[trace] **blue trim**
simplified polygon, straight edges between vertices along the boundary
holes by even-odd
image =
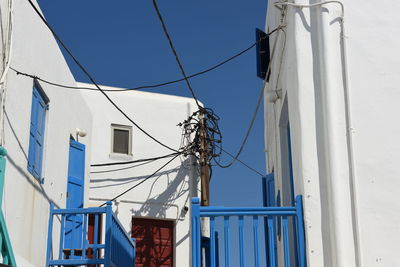
[[[262,180],[263,198],[263,206],[266,207],[272,207],[276,206],[275,193],[275,184],[274,173],[270,173],[265,178],[264,176]],[[265,242],[266,262],[270,262],[270,252],[269,254],[270,247],[269,236],[272,235],[274,236],[276,232],[275,228],[276,226],[277,225],[273,224],[273,228],[271,232],[268,226],[268,222],[267,217],[264,217],[264,219]],[[274,238],[274,243],[272,248],[275,250],[275,255],[277,252],[277,244],[275,239]],[[277,218],[280,219],[280,217]]]
[[[291,252],[299,256],[299,264],[294,264],[294,266],[301,267],[306,267],[305,240],[303,218],[303,209],[301,196],[297,196],[295,202],[295,206],[285,207],[215,207],[211,206],[205,207],[199,205],[199,199],[195,197],[192,201],[192,267],[201,267],[201,247],[197,243],[201,236],[200,229],[200,217],[210,217],[210,223],[211,235],[215,234],[215,223],[214,218],[219,217],[223,218],[223,224],[225,251],[224,256],[225,266],[229,267],[233,254],[239,254],[240,266],[242,266],[246,263],[253,261],[257,267],[260,263],[258,247],[259,216],[263,216],[267,218],[268,233],[272,233],[268,237],[269,247],[268,253],[269,255],[268,259],[269,266],[275,267],[278,263],[277,253],[275,247],[276,242],[275,221],[275,217],[280,217],[283,222],[283,228],[284,266],[291,266],[290,258]],[[252,216],[253,220],[253,235],[254,247],[253,255],[246,256],[253,256],[254,260],[245,258],[243,249],[244,243],[243,223],[244,219],[243,216]],[[231,243],[231,229],[234,224],[230,224],[231,217],[237,217],[239,222],[238,226],[239,236],[239,246],[233,246]],[[289,217],[295,220],[295,226],[298,234],[295,238],[297,245],[294,251],[290,251],[289,224]],[[216,254],[215,262],[219,262],[219,258]],[[211,266],[214,266],[214,260],[211,260]],[[232,251],[237,248],[239,251]]]
[[[200,267],[201,265],[201,252],[200,239],[201,235],[200,228],[200,202],[199,198],[193,198],[192,201],[192,267]]]
[[[265,32],[257,28],[256,29],[256,54],[257,72],[257,76],[262,79],[264,80],[266,78],[267,74],[268,67],[270,60],[270,54],[269,37]],[[268,74],[267,81],[269,81],[270,71]]]
[[[291,202],[294,207],[295,202],[294,183],[293,172],[292,153],[291,137],[290,124],[288,120],[287,127],[287,136],[288,154],[288,163],[290,179],[291,200]]]
[[[61,209],[55,209],[53,204],[50,205],[50,212],[48,233],[47,248],[46,267],[62,265],[65,266],[88,265],[102,264],[106,267],[117,266],[130,267],[134,267],[135,261],[135,250],[136,246],[135,239],[130,237],[123,228],[121,224],[113,213],[112,210],[111,202],[108,202],[106,207],[102,208]],[[65,242],[62,242],[62,238],[66,231],[63,222],[67,216],[72,216],[76,217],[79,215],[83,216],[84,227],[77,230],[77,234],[84,237],[83,243],[76,247],[70,248],[70,257],[65,257]],[[98,233],[99,228],[98,217],[105,215],[106,227],[106,238],[104,242],[100,244],[96,236],[94,244],[89,244],[87,239],[88,235],[87,230],[88,216],[93,213],[97,219],[94,229],[94,233]],[[52,253],[53,219],[57,215],[62,217],[61,221],[60,236],[60,245],[58,258],[53,258],[55,254]],[[79,250],[87,252],[90,248],[93,252],[93,258],[89,258],[86,253],[80,253],[83,255],[74,255],[74,252]],[[104,251],[104,257],[97,257],[100,255],[95,251],[100,249]]]
[[[67,193],[66,205],[67,209],[76,208],[83,208],[84,204],[84,198],[85,154],[85,145],[73,140],[69,139],[69,155],[68,170]],[[83,247],[85,242],[82,235],[78,234],[83,231],[83,221],[84,217],[82,214],[66,215],[65,226],[66,229],[65,236],[61,237],[63,239],[65,248]],[[72,250],[71,257],[73,259],[79,257],[74,254],[74,250]]]
[[[290,121],[288,121],[287,126],[287,132],[288,152],[288,157],[290,181],[291,198],[291,202],[294,207],[295,205],[295,201],[294,182],[293,170],[292,153],[291,136],[290,125]],[[298,253],[295,253],[295,265],[298,266],[299,257]],[[293,227],[293,234],[295,238],[297,236],[297,232],[296,227]],[[297,242],[294,242],[294,246],[296,251],[298,251],[297,246],[298,248],[298,246]],[[294,219],[293,221],[292,219],[293,225],[295,225]]]
[[[32,92],[31,118],[30,125],[29,140],[28,163],[27,167],[29,172],[37,179],[43,183],[42,174],[44,139],[46,112],[47,108],[48,98],[43,96],[45,95],[42,89],[35,83]]]

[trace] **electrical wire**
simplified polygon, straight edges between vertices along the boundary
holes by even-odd
[[[260,42],[263,38],[261,38],[243,50],[224,60],[206,69],[188,76],[186,77],[189,79],[199,76],[214,70],[220,67],[242,55],[249,51],[256,46],[256,44]],[[43,82],[51,85],[68,89],[85,90],[94,91],[98,91],[98,89],[90,87],[74,86],[67,85],[54,82],[37,76],[38,75],[29,74],[20,70],[11,67],[9,68],[18,74],[16,75],[21,75],[36,79]],[[185,78],[179,79],[161,83],[150,85],[144,85],[130,88],[110,89],[103,89],[104,92],[121,92],[139,90],[144,89],[148,89],[160,87],[176,83],[181,82],[185,80]],[[279,29],[275,29],[275,31]]]
[[[190,83],[182,64],[177,53],[176,49],[168,32],[167,28],[157,4],[156,0],[153,0],[153,5],[162,26],[163,31],[167,39],[168,39],[169,45],[175,57],[177,63],[180,69],[188,88],[192,95],[200,111],[201,110],[203,109],[200,105],[193,89]]]
[[[138,183],[124,191],[111,199],[108,201],[113,201],[125,194],[142,184],[149,179],[155,175],[164,168],[170,163],[178,157],[180,155],[177,155],[175,156],[159,168],[154,172],[148,176]],[[98,207],[101,207],[107,204],[107,202],[105,202]]]
[[[36,13],[51,32],[55,38],[65,50],[75,63],[96,87],[105,97],[122,115],[142,132],[155,142],[168,149],[175,152],[178,152],[178,150],[174,149],[158,140],[146,131],[129,117],[109,96],[105,93],[95,81],[89,73],[73,54],[70,50],[61,39],[55,32],[31,0],[27,0],[30,4]]]
[[[145,162],[149,161],[153,161],[178,155],[183,154],[180,152],[178,153],[173,153],[157,157],[141,159],[137,160],[120,162],[114,162],[95,164],[91,164],[91,167],[99,167],[106,166],[121,165],[128,164]]]
[[[235,162],[239,157],[243,150],[247,142],[252,129],[256,119],[260,105],[261,104],[265,89],[265,86],[263,86],[260,91],[255,110],[253,113],[249,126],[247,130],[244,138],[240,146],[238,151],[235,156],[232,156],[232,161],[226,164],[222,164],[217,160],[214,158],[215,163],[220,167],[223,168],[227,168],[233,165]],[[269,73],[271,68],[272,62],[275,52],[275,50],[278,38],[276,38],[273,47],[270,60],[267,69],[266,73]],[[283,28],[282,26],[278,26],[277,28],[267,34],[267,36],[268,36],[277,31]],[[220,148],[222,151],[222,141],[220,144]]]
[[[97,171],[90,171],[91,174],[95,174],[104,173],[114,172],[130,169],[145,165],[149,164],[155,161],[155,160],[151,161],[141,163],[131,166],[120,168],[107,170]]]
[[[257,170],[246,163],[238,158],[234,159],[239,162],[249,169],[256,173],[262,177],[266,176],[261,173],[262,172],[257,171]],[[224,149],[220,149],[228,155],[233,158],[234,158],[236,157]]]

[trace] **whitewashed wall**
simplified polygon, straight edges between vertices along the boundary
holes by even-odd
[[[400,5],[398,1],[347,1],[343,1],[345,8],[345,37],[348,69],[344,68],[340,23],[341,10],[339,4],[329,4],[313,9],[288,7],[286,18],[286,42],[281,62],[280,54],[284,46],[284,35],[282,31],[273,62],[270,82],[267,86],[268,91],[279,89],[280,98],[274,103],[269,101],[274,94],[267,91],[265,105],[267,164],[270,171],[275,170],[278,190],[282,188],[281,157],[286,152],[280,149],[281,141],[279,123],[285,115],[283,101],[287,97],[290,120],[295,193],[304,195],[308,266],[400,266],[397,247],[400,241],[400,205],[397,199],[397,190],[400,186],[399,171],[397,166],[400,143],[398,139],[400,128],[397,119],[400,109],[399,71],[400,57],[398,50],[400,39],[396,36],[400,22],[398,12]],[[272,30],[281,23],[281,12],[270,0],[267,18],[267,30]],[[348,141],[346,114],[346,73],[348,77],[349,111],[352,123],[350,131],[353,142],[353,154]],[[318,1],[294,1],[303,4],[315,3]],[[274,42],[275,35],[271,39],[271,48]],[[349,155],[353,155],[353,165]]]
[[[113,205],[119,219],[130,234],[133,216],[172,220],[175,222],[175,266],[180,267],[190,266],[190,210],[185,216],[181,216],[182,209],[186,206],[190,208],[190,198],[198,195],[198,183],[199,175],[196,168],[189,158],[179,157],[154,176],[136,188],[119,198]],[[92,111],[95,115],[93,121],[93,135],[92,164],[100,163],[126,161],[160,156],[173,152],[156,143],[140,131],[118,112],[98,91],[85,91],[84,96]],[[107,92],[113,101],[120,107],[139,125],[153,136],[165,144],[175,149],[179,149],[181,144],[182,130],[177,124],[187,119],[197,108],[194,101],[189,98],[136,91],[128,92]],[[90,196],[92,205],[96,206],[113,197],[140,182],[167,162],[171,158],[167,158],[151,163],[132,168],[114,172],[98,173],[91,173]],[[133,126],[132,156],[111,154],[111,124]],[[92,172],[115,169],[132,166],[137,164],[103,167],[92,167]],[[105,89],[119,89],[109,87],[101,86]],[[83,86],[90,86],[87,84],[79,84]]]
[[[85,182],[87,187],[89,182],[88,173],[90,165],[91,131],[92,123],[90,111],[79,92],[52,86],[39,82],[50,101],[46,119],[43,162],[42,176],[44,177],[44,184],[40,184],[27,170],[27,159],[29,142],[30,120],[33,82],[31,78],[21,76],[10,70],[7,77],[7,86],[5,107],[8,117],[5,121],[5,147],[8,151],[5,180],[3,209],[18,266],[44,266],[45,262],[49,207],[50,200],[60,207],[65,207],[66,201],[66,193],[70,134],[75,132],[76,128],[85,129],[88,133],[87,137],[78,140],[86,145],[86,165]],[[11,66],[19,70],[63,84],[77,85],[53,36],[41,21],[27,1],[14,1],[14,32],[12,61]],[[6,14],[5,1],[1,1],[2,14]],[[86,203],[88,198],[88,189],[85,193]]]

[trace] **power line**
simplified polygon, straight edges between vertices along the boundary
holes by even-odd
[[[106,98],[119,112],[142,132],[154,141],[164,147],[172,151],[177,152],[179,151],[175,149],[174,149],[158,140],[146,131],[135,122],[116,104],[100,87],[95,81],[89,73],[73,54],[60,38],[55,32],[43,16],[39,11],[32,1],[33,0],[28,0],[28,1],[34,10],[43,22],[51,32],[55,38],[61,45],[65,50],[71,57],[75,63],[96,87]]]
[[[153,0],[153,5],[160,21],[161,22],[163,31],[167,38],[169,43],[169,45],[175,57],[177,63],[180,69],[188,88],[192,95],[199,109],[202,110],[202,108],[199,103],[197,97],[196,99],[195,93],[190,83],[182,64],[180,60],[178,55],[171,38],[169,34],[165,23],[163,19],[157,4],[156,0]]]
[[[129,188],[111,199],[108,201],[113,201],[118,198],[132,190],[142,184],[149,179],[159,172],[161,170],[164,168],[175,159],[180,155],[177,155],[171,159],[162,166],[159,168],[154,172],[150,175],[145,178],[140,182]],[[104,206],[108,202],[106,202],[102,204],[101,203],[100,207]]]
[[[161,159],[166,158],[173,156],[183,154],[179,152],[180,153],[173,153],[157,157],[141,159],[137,160],[130,161],[105,163],[95,164],[91,164],[91,167],[98,167],[107,166],[120,165],[136,163],[144,162],[153,161]]]
[[[249,169],[256,173],[262,177],[266,176],[264,175],[263,174],[252,167],[238,158],[237,158],[233,155],[224,149],[221,148],[221,150],[231,157],[235,159],[235,160],[239,162]]]
[[[153,162],[155,162],[155,160],[151,161],[145,162],[130,166],[126,167],[119,168],[115,169],[104,170],[100,171],[90,171],[91,174],[108,173],[111,172],[115,172],[124,170],[131,169],[141,166],[149,164]]]
[[[187,80],[204,74],[214,70],[220,67],[242,55],[254,48],[258,42],[259,42],[264,38],[261,38],[243,50],[242,50],[230,57],[206,69],[196,73],[187,76]],[[20,70],[11,67],[9,68],[19,75],[21,75],[36,79],[43,82],[51,85],[69,89],[98,91],[98,89],[90,87],[73,86],[57,83],[32,74],[29,74]],[[180,79],[178,79],[166,82],[156,84],[148,85],[144,85],[130,88],[112,89],[101,89],[105,92],[120,92],[147,89],[155,88],[164,86],[180,82],[185,81],[185,77]]]
[[[235,156],[231,155],[229,156],[232,156],[232,161],[227,164],[222,164],[214,158],[215,163],[220,167],[223,168],[227,168],[233,165],[235,162],[239,157],[243,150],[248,140],[250,134],[255,122],[262,99],[264,94],[265,86],[263,86],[260,91],[255,110],[252,116],[249,126],[247,130],[244,138],[240,146],[238,151]],[[268,74],[270,71],[273,57],[275,53],[275,49],[278,38],[276,38],[274,44],[271,55],[272,55],[269,62],[266,73]],[[279,26],[270,32],[266,34],[268,36],[282,28],[282,26]],[[222,142],[220,145],[220,149],[223,150],[222,147]]]
[[[238,158],[243,150],[245,145],[246,145],[247,141],[252,129],[257,116],[258,112],[264,92],[264,88],[262,88],[257,102],[256,108],[254,112],[249,126],[246,132],[245,136],[237,153],[233,158],[232,161],[227,164],[224,165],[220,164],[216,159],[215,161],[218,166],[222,168],[227,168],[234,164],[235,161],[239,159]],[[222,142],[221,144],[221,151],[222,149]]]

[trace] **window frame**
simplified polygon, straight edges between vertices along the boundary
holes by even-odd
[[[43,173],[45,144],[45,140],[47,116],[47,112],[49,108],[49,104],[50,100],[38,82],[34,80],[32,87],[31,113],[30,114],[29,138],[28,151],[27,168],[30,174],[40,182],[43,183],[43,179],[42,175]],[[36,151],[36,147],[32,150],[33,144],[31,144],[32,140],[31,137],[33,137],[36,143],[38,139],[38,132],[37,127],[39,115],[39,110],[37,105],[43,106],[43,112],[41,120],[42,124],[40,137],[41,145],[41,150],[38,155]],[[34,117],[34,111],[36,118],[36,128],[31,129],[33,125],[32,120]],[[36,110],[35,107],[35,96],[37,99]],[[40,157],[39,161],[36,157]],[[32,134],[33,130],[36,133]]]
[[[111,151],[110,155],[115,155],[132,156],[132,141],[133,135],[132,130],[132,126],[127,125],[115,124],[111,124]],[[114,130],[117,130],[128,131],[128,151],[127,155],[126,153],[115,152],[114,149]]]

